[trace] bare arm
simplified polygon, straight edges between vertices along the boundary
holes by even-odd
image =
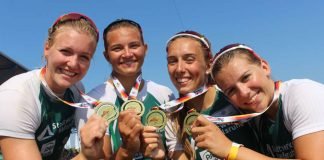
[[[1,137],[0,139],[0,143],[1,149],[3,156],[4,159],[9,160],[23,159],[26,160],[40,160],[42,159],[35,140],[33,139],[23,139],[8,137]]]
[[[203,148],[206,149],[214,155],[221,159],[227,158],[230,152],[232,144],[232,141],[227,138],[218,127],[208,120],[202,116],[199,116],[195,122],[194,123],[192,129],[192,133],[194,138],[196,142],[197,147]],[[238,150],[237,157],[236,155],[236,160],[249,160],[254,159],[263,160],[278,159],[276,158],[271,158],[250,149],[244,147],[240,147]],[[308,148],[303,148],[306,149]]]
[[[324,154],[323,150],[324,146],[324,131],[318,131],[320,132],[316,132],[304,135],[295,139],[294,142],[293,142],[296,155],[297,158],[304,159],[321,160],[324,158]]]

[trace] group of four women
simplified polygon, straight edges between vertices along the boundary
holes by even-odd
[[[142,67],[147,50],[141,26],[132,20],[120,19],[109,24],[104,30],[103,37],[105,47],[104,56],[112,67],[110,78],[86,94],[80,81],[87,72],[99,38],[98,30],[92,20],[83,14],[70,13],[60,17],[49,30],[44,49],[46,64],[43,68],[15,76],[0,86],[0,148],[5,159],[60,159],[71,129],[75,122],[80,133],[81,151],[74,159],[217,159],[241,160],[281,158],[320,159],[324,156],[320,149],[324,147],[324,109],[320,109],[324,104],[321,99],[324,94],[324,85],[307,79],[282,82],[272,80],[270,65],[248,46],[241,44],[232,44],[222,48],[213,58],[211,45],[207,38],[195,31],[185,31],[177,33],[166,42],[167,65],[170,78],[178,93],[177,100],[169,88],[142,78]],[[149,125],[149,121],[163,121],[166,125],[159,128]],[[167,118],[162,115],[166,112]]]

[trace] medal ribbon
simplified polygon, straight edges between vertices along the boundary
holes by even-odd
[[[128,96],[124,88],[120,82],[116,77],[112,76],[111,77],[113,81],[113,83],[119,94],[124,101],[127,101],[129,99],[136,99],[142,79],[142,74],[140,74],[136,79],[136,81],[129,94]]]
[[[177,112],[178,111],[182,109],[184,105],[183,106],[184,102],[185,102],[200,95],[204,93],[210,88],[205,85],[192,92],[188,93],[185,95],[180,97],[180,98],[167,102],[166,103],[159,106],[162,110],[169,112]],[[180,103],[181,105],[174,111],[172,109],[172,108],[178,106]]]
[[[75,87],[78,91],[82,97],[86,102],[74,103],[66,101],[57,96],[50,88],[46,82],[44,78],[46,72],[46,68],[44,67],[43,67],[40,72],[40,79],[43,85],[48,89],[49,93],[57,99],[70,106],[78,108],[92,108],[96,106],[100,103],[99,101],[83,93],[76,87]]]
[[[208,119],[210,121],[217,124],[221,124],[235,122],[242,121],[240,122],[245,122],[252,118],[260,115],[267,111],[274,102],[277,101],[280,95],[280,87],[281,81],[276,81],[275,84],[275,89],[273,98],[271,102],[268,106],[264,111],[258,113],[254,113],[239,115],[232,116],[220,117],[215,117],[207,115],[204,115],[204,117]]]

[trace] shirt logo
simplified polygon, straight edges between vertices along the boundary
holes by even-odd
[[[52,137],[54,134],[51,130],[48,125],[46,127],[37,138],[38,141],[42,141]]]
[[[52,141],[51,141],[42,145],[41,148],[41,152],[43,156],[48,156],[52,154],[54,150],[55,142],[55,140],[54,140]]]

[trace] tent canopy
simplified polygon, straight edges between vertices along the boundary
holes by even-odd
[[[15,61],[4,54],[5,53],[0,52],[0,84],[1,84],[13,76],[14,76],[21,73],[27,72],[28,70],[27,68],[21,65]]]

